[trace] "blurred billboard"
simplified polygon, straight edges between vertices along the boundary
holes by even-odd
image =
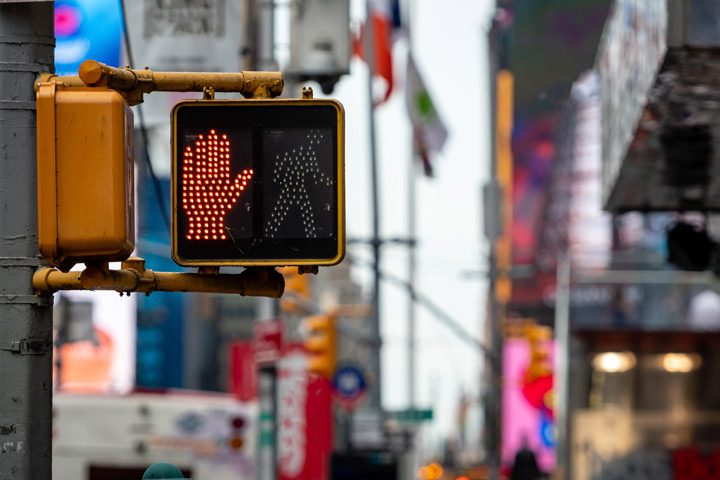
[[[89,392],[119,394],[127,393],[133,389],[135,378],[135,362],[136,304],[135,297],[120,297],[114,292],[67,291],[59,294],[54,311],[55,337],[55,389],[67,392]]]
[[[121,60],[121,43],[123,26],[121,6],[121,0],[55,0],[54,24],[56,41],[55,56],[55,73],[59,75],[77,75],[79,66],[85,59],[93,59],[112,66],[120,66]]]
[[[553,372],[544,368],[537,369],[533,362],[532,348],[525,338],[513,338],[505,340],[503,348],[502,434],[501,456],[503,465],[512,465],[516,453],[523,445],[527,445],[536,455],[540,468],[545,472],[551,472],[555,465],[554,423],[554,414],[551,406],[552,402]],[[548,341],[542,346],[548,356],[543,359],[549,365],[553,364],[554,342]]]

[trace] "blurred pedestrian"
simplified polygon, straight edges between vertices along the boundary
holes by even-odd
[[[536,457],[534,452],[529,448],[529,444],[526,437],[522,438],[521,447],[516,454],[512,469],[511,480],[536,480],[541,478],[542,473],[538,466]]]

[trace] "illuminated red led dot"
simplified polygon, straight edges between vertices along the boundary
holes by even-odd
[[[209,238],[208,234],[207,236],[206,234],[204,237],[205,240],[208,240]]]
[[[221,237],[222,240],[225,240],[226,238],[225,234],[224,236],[223,234]]]
[[[217,235],[213,235],[213,240],[217,240],[218,236],[217,238]]]

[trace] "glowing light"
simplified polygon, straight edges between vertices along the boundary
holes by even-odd
[[[194,142],[194,149],[190,146],[185,146],[181,188],[182,205],[188,220],[189,228],[185,238],[199,240],[226,240],[224,216],[234,205],[243,189],[235,189],[233,185],[247,185],[252,178],[252,170],[245,169],[232,180],[230,170],[230,142],[225,134],[221,135],[224,141],[220,141],[216,130],[212,129],[206,137],[199,133]],[[195,225],[198,229],[194,230]]]
[[[443,477],[444,471],[441,465],[437,463],[431,463],[433,464],[426,465],[420,468],[417,473],[417,477],[422,480],[439,480]]]
[[[662,365],[664,370],[671,373],[688,373],[700,367],[702,363],[701,357],[695,353],[690,354],[684,353],[668,353],[662,356]]]
[[[630,352],[604,352],[594,356],[592,360],[592,364],[595,370],[608,373],[620,373],[625,372],[633,368],[636,363],[636,358],[634,354]]]

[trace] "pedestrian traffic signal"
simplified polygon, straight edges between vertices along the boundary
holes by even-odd
[[[339,263],[344,255],[344,112],[340,103],[333,100],[255,99],[238,101],[220,100],[185,101],[176,105],[172,113],[172,195],[173,215],[172,256],[178,264],[187,266],[224,265],[246,266],[275,265],[331,265]]]
[[[328,314],[320,314],[307,317],[304,319],[303,326],[307,333],[307,337],[304,343],[305,348],[309,355],[307,366],[308,372],[316,374],[329,379],[334,375],[337,359],[337,348],[336,319],[334,315]]]
[[[37,85],[37,165],[39,250],[44,260],[66,272],[76,263],[119,261],[127,259],[132,252],[135,244],[133,151],[132,144],[133,114],[123,97],[116,91],[105,88],[67,87],[50,76],[41,79]]]

